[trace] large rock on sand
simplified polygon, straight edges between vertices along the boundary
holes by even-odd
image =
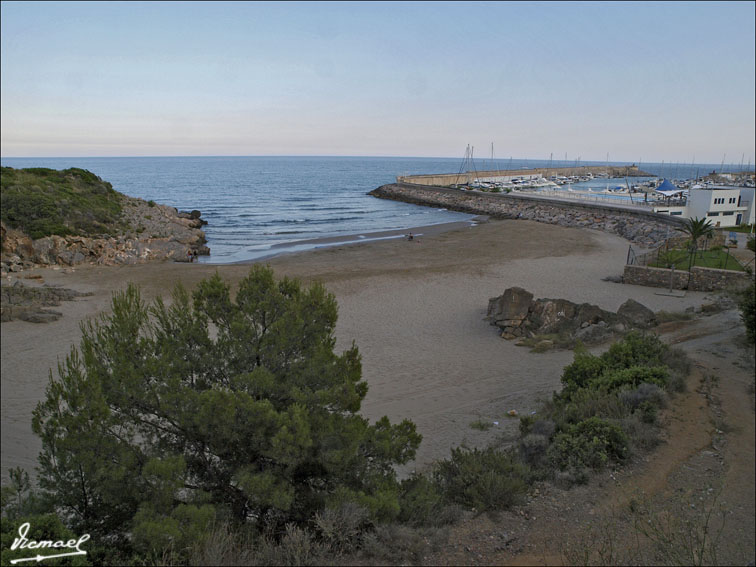
[[[531,337],[550,334],[569,335],[586,343],[595,344],[611,339],[615,333],[622,333],[629,328],[649,328],[656,323],[654,312],[634,300],[630,299],[622,305],[617,313],[610,312],[588,303],[577,304],[565,299],[533,299],[533,294],[519,287],[507,288],[502,295],[488,300],[487,320],[500,329],[502,338],[510,340],[520,337]]]
[[[621,318],[628,322],[631,326],[644,329],[650,328],[656,324],[656,318],[653,311],[633,299],[629,299],[620,306],[617,313]]]
[[[527,317],[531,302],[533,298],[533,294],[519,287],[513,287],[507,289],[501,296],[490,299],[488,304],[487,317],[492,324],[501,328],[512,327],[519,327]]]

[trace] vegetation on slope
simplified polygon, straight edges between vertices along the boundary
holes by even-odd
[[[361,379],[360,355],[354,346],[338,356],[333,350],[337,307],[333,296],[318,284],[305,289],[295,280],[276,281],[270,268],[254,266],[234,297],[218,275],[199,284],[192,295],[177,287],[169,307],[160,298],[148,308],[133,285],[113,298],[112,313],[83,326],[83,340],[62,365],[34,413],[33,429],[44,442],[39,466],[41,493],[33,492],[23,471],[11,471],[11,485],[2,490],[2,541],[11,538],[23,520],[39,525],[52,540],[55,531],[92,534],[88,563],[291,564],[332,563],[333,557],[357,552],[383,563],[415,562],[440,528],[461,518],[464,510],[503,510],[515,505],[535,481],[584,482],[592,470],[621,462],[656,443],[657,413],[671,393],[682,388],[688,369],[687,358],[652,335],[632,333],[598,357],[577,349],[574,362],[563,370],[562,389],[533,416],[522,418],[520,442],[509,448],[453,449],[449,458],[400,482],[393,468],[412,459],[421,440],[410,420],[393,426],[385,417],[371,426],[358,412],[368,387]],[[3,548],[1,564],[12,558]]]
[[[34,239],[52,235],[65,236],[69,235],[92,236],[113,233],[119,220],[123,195],[114,190],[110,184],[89,171],[77,168],[58,170],[43,168],[16,169],[3,166],[0,177],[1,190],[0,195],[1,219],[8,227],[21,230]]]

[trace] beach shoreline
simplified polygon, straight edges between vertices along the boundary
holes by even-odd
[[[473,226],[488,221],[488,216],[479,215],[466,220],[418,226],[406,228],[367,232],[357,232],[336,236],[307,239],[271,245],[269,254],[264,254],[251,259],[228,262],[213,262],[212,256],[202,258],[199,262],[213,265],[236,264],[247,265],[269,260],[282,255],[311,251],[333,246],[367,243],[382,240],[406,238],[410,233],[414,237],[433,236],[443,233]]]
[[[395,238],[333,245],[312,250],[280,255],[263,261],[275,270],[276,277],[295,277],[306,283],[321,281],[338,301],[339,317],[335,332],[337,353],[356,343],[362,356],[363,376],[369,388],[360,413],[372,421],[386,415],[394,422],[410,418],[424,437],[415,461],[400,471],[404,474],[448,455],[451,448],[461,445],[481,446],[516,433],[518,420],[505,415],[514,408],[523,416],[536,409],[538,401],[558,388],[562,368],[573,359],[570,351],[552,351],[537,355],[500,338],[496,329],[484,321],[488,300],[512,286],[523,287],[538,297],[562,298],[579,303],[588,302],[614,312],[628,297],[656,310],[679,311],[702,304],[704,293],[689,293],[680,299],[658,295],[658,289],[612,283],[601,278],[622,273],[628,241],[603,232],[520,220],[493,220],[483,223],[425,235],[412,241]],[[31,432],[31,412],[44,395],[49,373],[80,342],[80,322],[108,311],[113,292],[124,289],[128,281],[139,285],[147,302],[158,296],[168,299],[170,290],[179,282],[188,289],[217,272],[234,287],[249,271],[249,265],[164,262],[116,267],[89,265],[73,268],[39,268],[20,274],[22,283],[32,284],[25,276],[41,276],[43,282],[94,294],[55,307],[64,317],[46,325],[13,320],[2,325],[2,468],[4,480],[9,467],[23,466],[32,473],[41,443]],[[477,420],[500,422],[487,431],[476,430],[468,424]]]

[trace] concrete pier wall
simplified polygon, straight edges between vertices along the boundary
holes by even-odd
[[[579,167],[563,167],[509,170],[491,170],[461,173],[417,175],[397,177],[397,183],[407,183],[431,186],[448,186],[472,183],[474,179],[484,180],[491,178],[498,178],[502,179],[516,177],[549,177],[554,175],[565,176],[585,175],[589,173],[594,175],[606,174],[610,177],[652,177],[652,174],[642,171],[636,166],[619,167],[615,166],[583,166]]]
[[[505,219],[524,219],[564,226],[579,227],[601,230],[617,234],[642,247],[653,248],[661,245],[673,230],[683,224],[679,218],[654,214],[650,211],[619,205],[584,203],[537,196],[537,194],[495,194],[409,184],[389,184],[369,192],[372,196],[420,205],[444,208],[450,210]]]

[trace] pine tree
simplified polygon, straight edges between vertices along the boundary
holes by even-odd
[[[340,354],[334,353],[337,303],[319,283],[304,289],[296,279],[276,281],[271,269],[254,266],[232,299],[231,287],[217,275],[200,283],[192,295],[178,285],[169,306],[160,299],[147,307],[134,284],[113,297],[111,313],[82,325],[83,339],[59,367],[57,380],[51,376],[46,399],[34,411],[33,429],[44,441],[40,461],[40,483],[77,530],[104,535],[152,553],[169,544],[175,549],[189,546],[217,516],[274,529],[291,522],[303,524],[331,502],[351,500],[370,510],[375,519],[390,519],[398,513],[398,485],[393,466],[411,461],[422,438],[408,419],[394,426],[385,417],[372,425],[357,413],[368,389],[361,377],[361,358],[355,345]]]

